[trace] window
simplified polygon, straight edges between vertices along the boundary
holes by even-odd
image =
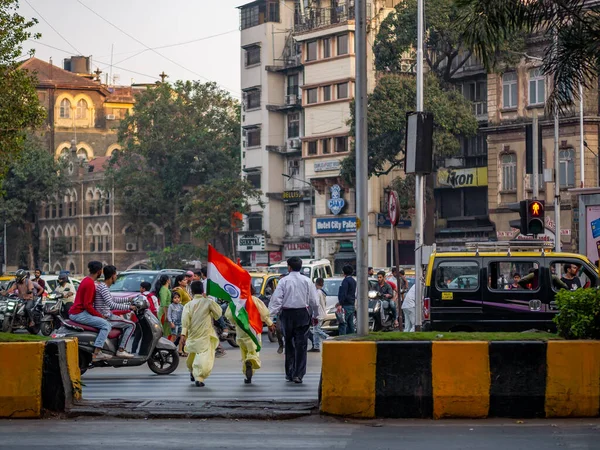
[[[517,159],[515,154],[506,154],[501,157],[502,173],[502,191],[515,191],[517,188],[516,176],[517,172]]]
[[[348,82],[344,83],[342,83],[337,85],[337,98],[339,99],[343,99],[348,98]]]
[[[573,187],[575,184],[575,153],[573,149],[563,149],[559,151],[560,177],[560,187]]]
[[[540,68],[536,68],[529,71],[529,104],[532,105],[545,104],[545,78]]]
[[[253,89],[245,92],[246,100],[246,109],[248,110],[260,108],[261,100],[261,90],[259,89]]]
[[[331,99],[331,86],[324,86],[323,89],[323,101],[330,101]]]
[[[517,76],[516,72],[504,73],[502,78],[503,88],[503,108],[517,108]]]
[[[70,118],[71,104],[69,100],[67,99],[63,99],[60,104],[59,117],[62,118]]]
[[[64,203],[60,202],[58,204],[58,217],[61,218],[62,218],[63,214],[63,204]]]
[[[440,290],[476,290],[479,286],[479,263],[470,261],[446,261],[440,263],[435,271],[436,287]]]
[[[293,113],[288,115],[288,119],[287,136],[289,138],[294,138],[299,136],[300,132],[300,113]]]
[[[550,267],[552,278],[552,287],[554,291],[557,291],[565,288],[565,285],[572,290],[577,290],[581,285],[581,288],[592,288],[596,287],[596,278],[590,268],[582,264],[582,261],[576,260],[556,260],[551,262]],[[564,269],[571,269],[569,274],[567,277],[567,270]]]
[[[286,209],[286,225],[293,225],[294,223],[294,213],[292,209],[288,209],[287,211]]]
[[[261,129],[258,127],[254,128],[248,129],[246,131],[247,143],[247,147],[257,147],[261,145]]]
[[[246,178],[248,183],[252,185],[253,187],[257,189],[261,189],[261,173],[259,172],[253,172],[248,174]]]
[[[316,39],[315,41],[311,41],[307,42],[307,50],[306,61],[313,61],[317,59],[318,57],[318,47]]]
[[[523,261],[518,258],[513,261],[505,261],[491,262],[488,267],[489,268],[488,277],[488,287],[492,290],[538,290],[538,279],[535,271],[540,268],[538,262],[534,261]],[[517,283],[522,279],[526,277],[526,281],[531,281],[523,287]]]
[[[262,215],[259,213],[252,213],[248,215],[248,231],[262,231]]]
[[[287,81],[287,95],[296,95],[296,97],[299,93],[299,77],[298,73],[293,75],[289,75]]]
[[[260,64],[261,58],[260,50],[261,50],[260,46],[256,45],[256,46],[247,47],[245,50],[245,65],[246,67],[255,65]]]
[[[331,42],[330,38],[324,38],[323,41],[323,58],[327,58],[331,57]]]
[[[77,152],[77,157],[80,159],[84,160],[88,160],[88,153],[86,149],[82,148],[80,148]]]
[[[308,155],[316,155],[317,153],[317,141],[311,141],[307,143],[308,151]]]
[[[321,144],[322,154],[329,154],[330,152],[330,148],[329,139],[323,139],[322,141],[321,139]]]
[[[459,88],[465,98],[473,103],[473,113],[476,115],[483,115],[487,114],[487,81],[479,81],[467,82],[463,84]]]
[[[318,99],[318,90],[317,88],[307,89],[307,104],[312,104],[317,103]]]
[[[347,152],[348,150],[348,138],[345,136],[341,137],[336,137],[335,140],[335,152],[338,153]]]
[[[280,22],[279,0],[267,0],[260,4],[253,4],[250,6],[242,8],[240,12],[241,28],[243,30],[249,28],[268,22]]]
[[[87,103],[84,99],[80,99],[77,104],[76,113],[76,119],[86,119],[87,117],[88,104]]]
[[[348,54],[348,34],[343,34],[345,35],[341,35],[337,36],[337,55],[343,55]]]

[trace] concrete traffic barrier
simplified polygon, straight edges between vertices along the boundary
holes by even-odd
[[[0,344],[0,418],[37,418],[41,416],[42,400],[42,370],[45,346],[44,342],[13,342]]]
[[[448,341],[421,342],[413,341],[384,342],[326,341],[323,345],[322,379],[320,395],[322,413],[365,418],[379,417],[394,418],[473,418],[496,417],[526,418],[545,417],[598,417],[600,413],[600,341],[494,341],[490,342]]]

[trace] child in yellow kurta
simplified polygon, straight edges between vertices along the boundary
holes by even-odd
[[[260,369],[261,365],[260,357],[257,351],[257,346],[248,334],[237,326],[230,308],[228,306],[225,315],[231,323],[235,325],[236,331],[236,340],[240,348],[242,359],[242,372],[246,377],[244,381],[246,384],[250,384],[254,371]],[[259,298],[253,295],[254,302],[261,316],[262,321],[270,327],[275,327],[270,317],[269,310]],[[255,292],[253,287],[251,287],[252,295]],[[261,335],[259,334],[258,339],[261,343]]]
[[[187,361],[187,366],[191,374],[191,379],[199,387],[204,386],[204,381],[210,374],[214,365],[215,353],[219,340],[214,330],[212,321],[220,318],[222,314],[222,308],[213,300],[203,295],[203,284],[199,281],[194,281],[191,286],[193,299],[184,306],[182,317],[182,326],[181,339],[185,348],[185,352],[189,354]]]

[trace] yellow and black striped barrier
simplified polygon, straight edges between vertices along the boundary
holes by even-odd
[[[524,341],[460,342],[456,341],[414,342],[340,342],[323,342],[323,359],[320,397],[322,413],[345,416],[367,418],[379,417],[400,418],[464,418],[509,417],[527,418],[544,417],[598,417],[600,410],[600,341]]]

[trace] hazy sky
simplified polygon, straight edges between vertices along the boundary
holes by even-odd
[[[215,81],[238,97],[240,90],[239,54],[240,50],[239,11],[235,8],[251,0],[20,0],[20,14],[26,17],[35,17],[40,21],[34,30],[43,34],[39,42],[26,42],[26,49],[34,48],[36,57],[47,61],[52,58],[54,64],[62,67],[62,59],[78,53],[87,56],[92,55],[92,71],[98,67],[104,72],[103,77],[110,71],[111,48],[114,44],[112,74],[118,76],[117,84],[129,85],[133,79],[135,83],[156,81],[163,70],[169,77],[169,82],[179,79],[209,81]],[[183,45],[169,46],[195,40],[200,40]],[[167,46],[155,51],[146,49]]]

